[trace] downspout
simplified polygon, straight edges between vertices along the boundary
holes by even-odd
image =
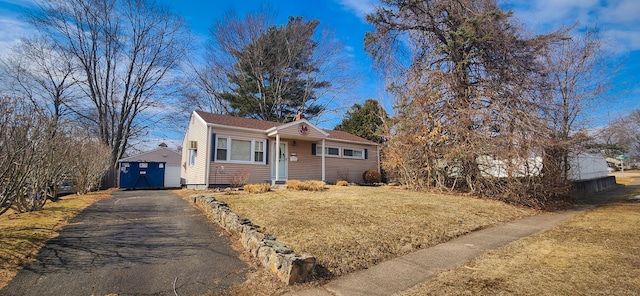
[[[323,137],[322,142],[322,157],[321,155],[322,161],[322,181],[326,181],[325,168],[325,140]]]
[[[275,146],[276,144],[275,155],[275,159],[274,163],[275,167],[275,177],[274,184],[278,182],[279,180],[279,173],[280,153],[280,138],[279,134],[276,134],[276,141]]]
[[[381,163],[380,158],[381,160],[379,145],[376,145],[377,157],[377,164],[378,172],[381,173],[382,173],[381,170]]]
[[[205,172],[205,189],[208,189],[210,184],[209,178],[210,176],[210,168],[211,166],[210,161],[211,161],[210,157],[211,153],[206,148],[205,155],[206,153],[205,159],[206,163]],[[211,142],[211,126],[207,125],[207,145],[204,147],[210,147],[212,150],[215,147],[211,147],[212,143]]]

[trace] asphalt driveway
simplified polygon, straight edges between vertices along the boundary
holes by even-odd
[[[248,266],[238,258],[238,253],[233,250],[227,236],[221,236],[217,227],[206,219],[204,215],[178,196],[169,191],[117,191],[110,198],[98,202],[87,208],[62,229],[59,236],[48,241],[38,254],[35,261],[25,266],[9,284],[0,291],[0,295],[173,295],[192,295],[218,292],[244,280]]]

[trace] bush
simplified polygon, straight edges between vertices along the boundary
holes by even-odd
[[[335,184],[338,186],[348,186],[348,181],[342,180],[339,181]]]
[[[303,183],[303,190],[314,191],[321,191],[327,188],[325,188],[326,183],[322,181],[306,181],[304,182]]]
[[[302,185],[302,182],[298,180],[288,180],[286,181],[287,189],[292,190],[303,190],[301,189]]]
[[[232,179],[231,177],[230,183],[231,187],[236,188],[238,188],[244,186],[249,177],[251,173],[250,171],[244,170],[243,171],[239,171],[233,174]]]
[[[363,173],[363,178],[365,182],[365,183],[369,184],[380,183],[381,181],[381,175],[378,171],[374,170],[368,170]]]
[[[349,172],[349,168],[343,168],[345,167],[341,168],[337,171],[338,179],[340,180],[344,180],[348,182],[350,173]]]
[[[326,183],[322,181],[306,181],[302,182],[298,180],[288,180],[287,183],[287,189],[292,190],[298,190],[317,191],[321,191],[327,188],[324,186],[327,184]]]
[[[255,194],[263,193],[267,192],[271,190],[271,186],[270,185],[266,183],[261,183],[263,184],[248,184],[243,186],[244,191],[250,193],[257,193]]]

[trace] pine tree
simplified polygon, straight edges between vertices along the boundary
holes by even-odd
[[[341,123],[334,128],[335,130],[344,131],[378,143],[384,142],[384,138],[380,134],[380,129],[385,120],[389,117],[386,112],[375,99],[367,99],[363,105],[355,104],[346,113]]]
[[[234,66],[234,72],[227,74],[229,82],[234,86],[231,91],[221,94],[221,98],[229,104],[231,115],[254,118],[268,121],[289,122],[293,120],[296,115],[302,113],[307,118],[312,118],[322,111],[322,107],[313,103],[318,99],[315,94],[317,90],[326,88],[330,86],[329,82],[318,79],[318,69],[315,65],[314,56],[317,45],[312,38],[319,21],[305,21],[300,17],[291,17],[286,26],[271,26],[261,35],[246,46],[240,51],[230,53],[236,58],[237,62]]]

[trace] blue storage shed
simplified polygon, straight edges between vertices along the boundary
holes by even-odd
[[[166,162],[153,162],[131,161],[126,162],[120,161],[120,183],[118,187],[128,189],[142,189],[165,188],[165,176]]]

